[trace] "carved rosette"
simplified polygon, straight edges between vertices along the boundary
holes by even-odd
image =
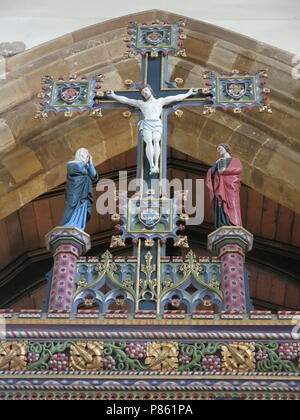
[[[5,370],[20,371],[24,370],[27,364],[27,356],[26,358],[28,346],[26,342],[0,342],[0,369],[1,371]]]
[[[104,346],[103,342],[89,342],[81,343],[83,342],[78,342],[72,345],[70,350],[71,356],[71,369],[74,371],[98,371],[102,369],[103,365],[103,354]]]
[[[178,369],[179,362],[178,358],[179,354],[179,347],[178,343],[174,342],[151,342],[147,344],[147,356],[145,364],[148,365],[150,370],[159,371],[159,370],[164,371],[177,371]]]

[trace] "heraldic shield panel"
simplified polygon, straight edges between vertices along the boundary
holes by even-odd
[[[155,233],[164,234],[171,234],[174,229],[174,217],[175,219],[173,200],[165,198],[157,199],[151,198],[151,200],[145,199],[130,199],[128,205],[128,234],[137,234],[141,233],[152,235]]]

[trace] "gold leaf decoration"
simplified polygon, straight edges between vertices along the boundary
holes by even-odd
[[[118,235],[119,236],[112,236],[110,246],[110,248],[112,248],[125,247],[126,245],[124,239],[122,237]]]
[[[102,369],[103,363],[103,354],[104,344],[101,342],[78,342],[72,345],[70,350],[71,354],[71,369],[74,371],[97,371]]]
[[[181,236],[179,235],[177,239],[174,240],[174,246],[176,247],[185,248],[189,248],[188,237],[186,236]]]
[[[223,367],[223,371],[232,372],[248,372],[255,371],[256,364],[255,363],[255,345],[252,343],[233,343],[229,344],[222,345]]]
[[[27,359],[26,357],[28,345],[26,342],[0,342],[0,370],[9,370],[20,371],[25,370],[27,363]]]
[[[164,371],[178,371],[178,358],[179,350],[178,343],[174,342],[148,342],[147,345],[147,356],[145,364],[148,365],[150,370],[159,371],[159,370]]]

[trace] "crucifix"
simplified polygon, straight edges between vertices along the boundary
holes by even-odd
[[[154,93],[150,85],[146,84],[146,85],[141,86],[139,90],[143,100],[130,99],[123,95],[117,95],[112,91],[107,91],[106,94],[121,103],[137,108],[142,112],[143,118],[139,123],[139,131],[141,131],[142,137],[146,145],[146,153],[150,169],[150,175],[159,174],[160,172],[159,168],[160,144],[163,130],[161,116],[164,106],[183,101],[189,97],[198,93],[198,89],[190,89],[187,93],[171,96],[156,98],[154,97]]]
[[[166,179],[167,171],[167,141],[168,119],[169,114],[184,106],[205,106],[210,104],[210,99],[207,94],[202,93],[202,89],[191,88],[191,89],[179,88],[177,82],[170,83],[168,80],[168,72],[169,56],[159,52],[156,58],[152,58],[150,54],[142,55],[141,76],[141,83],[131,85],[131,90],[114,92],[113,90],[106,91],[105,96],[99,99],[102,108],[106,108],[125,107],[139,114],[140,120],[138,124],[139,130],[138,153],[138,165],[137,178],[146,182],[150,186],[150,182],[154,179],[159,180]]]
[[[71,117],[74,111],[80,112],[89,111],[92,116],[101,117],[101,108],[111,109],[124,107],[139,115],[139,124],[137,170],[137,190],[134,198],[124,198],[119,191],[119,201],[120,213],[112,216],[122,234],[112,237],[111,248],[125,246],[125,239],[131,239],[134,246],[134,254],[137,258],[135,269],[134,292],[120,282],[120,286],[134,297],[136,312],[143,310],[153,310],[158,314],[163,312],[163,301],[166,297],[166,279],[161,268],[163,258],[166,253],[166,244],[168,239],[174,239],[174,246],[189,247],[186,236],[182,236],[177,232],[185,229],[184,223],[188,217],[181,208],[184,193],[173,198],[167,197],[164,180],[167,180],[167,152],[168,116],[172,113],[180,114],[179,108],[189,106],[203,107],[205,113],[214,112],[216,108],[230,109],[239,114],[243,108],[257,108],[261,111],[271,112],[265,95],[270,92],[264,85],[265,72],[259,72],[253,76],[246,74],[240,75],[238,69],[229,74],[216,77],[212,72],[206,72],[203,76],[208,87],[187,89],[178,87],[184,81],[177,79],[173,82],[169,82],[169,57],[172,53],[180,57],[187,57],[183,46],[185,22],[181,21],[175,24],[155,21],[149,24],[130,23],[128,29],[128,35],[125,39],[129,50],[126,54],[126,58],[131,58],[137,55],[141,55],[141,77],[139,82],[126,81],[127,90],[118,91],[108,90],[104,93],[101,89],[102,74],[91,80],[84,78],[78,81],[76,75],[70,75],[68,80],[60,79],[57,83],[49,76],[45,77],[43,90],[39,97],[44,100],[41,111],[37,113],[37,118],[46,118],[49,111],[56,113],[63,111],[66,117]],[[169,286],[169,292],[176,289],[179,279],[176,271],[173,285]],[[171,272],[167,280],[172,283]],[[106,255],[108,267],[110,256]]]
[[[168,116],[182,107],[189,106],[209,106],[211,98],[200,89],[193,88],[189,89],[179,87],[180,79],[169,83],[169,54],[177,51],[178,45],[182,47],[180,39],[184,39],[183,32],[184,25],[181,21],[178,25],[163,25],[159,24],[135,26],[129,30],[129,35],[133,35],[134,43],[130,45],[141,57],[141,75],[140,82],[136,84],[130,82],[129,91],[115,92],[111,90],[106,91],[104,96],[99,99],[102,108],[119,107],[127,107],[130,111],[137,112],[140,120],[138,124],[139,129],[137,169],[137,178],[141,183],[140,198],[137,203],[133,200],[128,200],[123,207],[122,225],[123,239],[129,238],[133,241],[135,252],[138,258],[137,289],[137,297],[136,310],[143,309],[155,309],[158,313],[162,310],[158,301],[161,289],[160,268],[161,257],[165,255],[167,238],[171,238],[180,245],[182,240],[177,234],[178,229],[179,213],[176,209],[176,199],[161,198],[164,191],[163,180],[167,178],[167,150]],[[167,49],[163,43],[163,39],[172,40],[173,44]],[[162,218],[169,227],[162,229]],[[149,265],[146,271],[144,261]],[[182,49],[180,55],[186,55]],[[122,244],[116,240],[115,245]],[[183,239],[184,246],[188,246]]]

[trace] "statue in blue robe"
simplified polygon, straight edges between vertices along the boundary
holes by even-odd
[[[84,231],[91,216],[92,205],[94,200],[93,193],[93,182],[97,181],[99,177],[93,164],[92,159],[87,149],[81,148],[76,153],[75,160],[68,163],[67,168],[67,181],[65,191],[65,198],[66,206],[64,214],[59,226],[64,226],[75,227]]]

